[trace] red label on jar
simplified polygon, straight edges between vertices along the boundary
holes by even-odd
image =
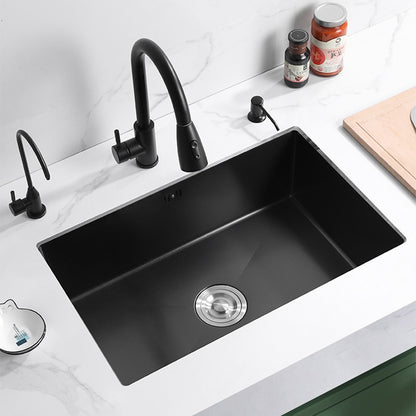
[[[335,72],[343,67],[343,55],[345,50],[346,36],[338,37],[327,42],[320,41],[311,35],[311,67],[316,71],[320,73],[327,74]]]

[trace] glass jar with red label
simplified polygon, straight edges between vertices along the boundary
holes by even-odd
[[[316,74],[323,76],[332,76],[338,74],[343,68],[343,59],[346,45],[347,21],[347,12],[344,6],[336,3],[323,3],[315,9],[311,27],[311,49],[310,47],[311,56],[310,69]]]

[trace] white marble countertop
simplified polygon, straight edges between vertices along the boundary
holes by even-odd
[[[37,349],[23,356],[0,355],[0,412],[9,415],[192,415],[226,399],[203,414],[277,415],[281,414],[416,345],[416,206],[414,197],[353,140],[341,127],[345,117],[415,85],[414,70],[416,57],[407,52],[416,20],[416,9],[412,9],[373,27],[350,37],[344,71],[339,75],[328,79],[311,76],[309,84],[298,90],[288,89],[282,81],[282,66],[191,105],[191,112],[211,163],[241,150],[274,134],[272,123],[251,124],[246,120],[251,95],[264,96],[266,107],[283,129],[298,125],[406,237],[404,244],[260,318],[127,387],[121,385],[79,316],[35,246],[38,242],[131,200],[185,175],[179,168],[176,153],[174,116],[169,115],[155,121],[160,163],[152,170],[139,170],[133,162],[116,166],[110,151],[111,142],[107,142],[50,166],[52,180],[46,183],[40,171],[33,175],[34,182],[48,208],[46,216],[38,221],[29,220],[25,215],[13,218],[8,209],[10,189],[20,196],[27,190],[24,179],[0,187],[0,302],[13,297],[19,306],[35,309],[44,316],[47,326],[46,337]]]

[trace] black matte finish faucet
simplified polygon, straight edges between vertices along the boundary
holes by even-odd
[[[44,173],[46,179],[50,180],[50,173],[40,151],[33,140],[28,133],[22,130],[17,130],[16,137],[18,146],[25,174],[28,186],[27,194],[25,198],[16,200],[14,191],[11,191],[11,196],[12,202],[8,205],[13,215],[18,215],[26,211],[28,218],[37,219],[43,217],[46,212],[46,207],[41,201],[40,195],[33,185],[24,150],[22,141],[22,137],[25,138],[33,150],[38,159]]]
[[[189,108],[184,92],[177,75],[170,61],[158,45],[149,39],[139,39],[132,48],[131,59],[137,120],[134,124],[135,137],[121,143],[119,132],[115,130],[116,145],[112,146],[113,155],[118,164],[134,158],[140,168],[152,168],[158,163],[153,122],[150,118],[146,77],[145,66],[145,54],[153,61],[160,73],[168,90],[173,106],[177,123],[177,147],[180,166],[183,171],[189,172],[202,170],[207,164],[205,152],[197,131],[191,119]]]

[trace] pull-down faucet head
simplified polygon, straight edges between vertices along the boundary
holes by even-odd
[[[189,108],[184,92],[177,75],[171,63],[160,47],[150,39],[139,39],[132,48],[131,58],[136,114],[137,119],[134,125],[135,138],[121,142],[118,130],[115,131],[116,145],[112,146],[112,150],[115,160],[119,163],[135,158],[138,165],[143,168],[150,168],[156,165],[158,161],[154,131],[154,122],[150,119],[145,66],[145,54],[151,59],[160,73],[166,86],[173,105],[177,124],[177,147],[180,166],[183,171],[190,172],[202,169],[208,164],[203,146],[197,131],[191,119]]]

